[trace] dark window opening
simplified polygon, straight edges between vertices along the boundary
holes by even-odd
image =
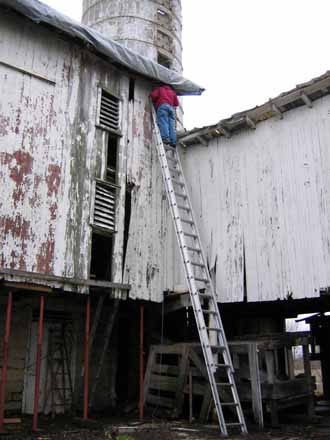
[[[90,274],[90,278],[98,280],[111,281],[112,260],[113,248],[113,239],[111,235],[108,236],[93,232],[92,239],[91,265]]]
[[[132,78],[130,78],[129,83],[129,102],[134,101],[135,85],[135,80]]]
[[[169,58],[160,53],[158,53],[158,64],[159,64],[170,69],[171,69],[172,64],[172,60]]]
[[[116,184],[117,161],[117,154],[118,144],[117,137],[109,135],[108,144],[107,159],[107,163],[106,178],[105,180],[111,183]]]

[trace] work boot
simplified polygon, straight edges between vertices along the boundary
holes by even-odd
[[[166,138],[161,140],[164,142],[162,143],[168,145],[170,144],[170,140]]]
[[[176,148],[176,143],[170,143],[170,145],[172,148]]]

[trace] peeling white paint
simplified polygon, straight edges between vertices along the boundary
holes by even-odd
[[[214,270],[216,262],[216,286],[219,299],[223,302],[243,301],[244,294],[243,275],[244,247],[246,264],[247,301],[269,301],[278,299],[319,297],[319,290],[330,285],[330,152],[330,118],[329,114],[330,98],[326,97],[314,102],[313,108],[302,107],[286,113],[282,121],[271,119],[259,124],[256,131],[244,131],[230,139],[219,138],[210,141],[208,146],[195,146],[188,148],[184,155],[183,163],[187,180],[190,184],[192,200],[210,267]]]

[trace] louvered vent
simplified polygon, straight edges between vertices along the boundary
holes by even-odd
[[[119,99],[102,90],[101,98],[100,117],[100,124],[105,127],[111,130],[118,131],[120,130],[119,123]]]
[[[116,193],[116,189],[113,185],[97,180],[96,183],[95,201],[94,208],[94,215],[93,224],[98,227],[113,232],[115,227],[115,213]]]

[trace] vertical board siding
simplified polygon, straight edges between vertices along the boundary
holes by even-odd
[[[280,121],[273,118],[259,124],[255,131],[245,131],[235,135],[230,139],[219,138],[209,142],[209,146],[192,146],[183,154],[186,177],[190,184],[192,199],[210,267],[215,273],[217,293],[220,301],[227,302],[243,301],[244,295],[244,283],[243,279],[244,263],[246,268],[246,293],[248,301],[268,301],[280,299],[318,297],[320,289],[330,286],[330,160],[329,147],[330,143],[329,96],[315,102],[312,109],[304,107],[287,112],[284,119]]]
[[[81,50],[60,39],[53,33],[10,15],[1,17],[0,56],[0,85],[1,93],[0,116],[0,182],[2,190],[0,196],[0,267],[69,277],[86,278],[88,273],[89,215],[91,176],[95,161],[92,146],[95,135],[95,106],[91,105],[96,89],[96,74],[80,67],[85,61]]]
[[[174,287],[173,274],[173,258],[167,244],[168,231],[172,231],[169,216],[169,211],[156,150],[154,143],[150,109],[149,94],[151,90],[150,86],[146,83],[139,81],[135,91],[135,101],[129,103],[129,126],[127,154],[127,182],[133,186],[132,193],[131,218],[125,265],[125,272],[124,281],[132,285],[130,297],[148,300],[161,301],[163,297],[163,290]]]

